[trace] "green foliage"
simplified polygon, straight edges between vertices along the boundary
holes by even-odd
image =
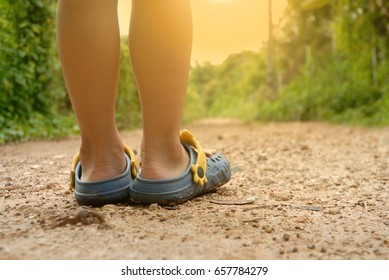
[[[192,72],[191,84],[204,102],[207,114],[211,116],[224,116],[251,119],[288,121],[289,120],[319,120],[368,125],[389,125],[389,86],[387,80],[389,76],[389,18],[387,12],[389,8],[389,2],[377,0],[340,0],[336,1],[326,0],[308,0],[304,1],[290,0],[285,19],[275,32],[276,70],[278,78],[278,91],[276,99],[270,97],[269,90],[266,85],[266,49],[262,49],[259,53],[244,53],[230,57],[220,66],[205,65],[196,67]]]
[[[190,77],[189,94],[198,95],[198,104],[203,108],[197,112],[206,112],[208,116],[236,117],[239,118],[252,119],[256,113],[257,101],[262,91],[261,87],[266,79],[266,70],[264,57],[252,52],[242,52],[242,53],[229,56],[221,65],[215,66],[208,63],[193,68]],[[198,113],[197,119],[205,114]]]
[[[319,68],[311,75],[300,75],[283,90],[281,91],[277,100],[273,102],[263,102],[259,109],[262,113],[261,118],[267,120],[316,120],[326,120],[356,124],[384,124],[388,122],[386,113],[386,121],[383,114],[385,101],[389,96],[384,90],[371,86],[369,73],[361,71],[357,71],[358,75],[354,73],[350,74],[353,65],[349,61],[336,58],[331,58],[323,68]]]
[[[263,102],[258,110],[266,112],[261,118],[268,119],[295,120],[326,120],[356,124],[383,125],[389,124],[387,109],[389,94],[387,83],[389,57],[387,52],[389,27],[389,22],[386,12],[389,5],[383,1],[367,0],[341,0],[337,1],[327,1],[327,5],[322,5],[320,9],[305,11],[300,10],[303,1],[294,1],[290,7],[293,16],[288,20],[295,23],[298,36],[288,36],[290,26],[284,27],[286,31],[281,41],[284,47],[283,52],[290,54],[294,52],[294,47],[299,45],[306,47],[299,49],[305,53],[304,61],[294,61],[297,69],[292,79],[279,94],[278,100],[271,102]],[[306,22],[311,21],[318,22],[328,21],[330,29],[318,28],[314,23],[308,29],[315,30],[316,34],[310,33],[308,37],[303,34],[308,32]],[[332,48],[324,48],[316,43],[319,38]]]
[[[275,120],[320,120],[369,125],[389,125],[389,49],[389,1],[375,0],[308,0],[302,1],[290,0],[284,20],[274,32],[275,68],[277,79],[277,96],[271,95],[268,86],[266,48],[261,49],[258,53],[246,52],[229,56],[221,65],[203,64],[192,67],[186,99],[183,122],[187,123],[203,117],[234,117],[246,119]],[[16,1],[0,0],[0,142],[38,138],[53,138],[77,132],[78,128],[67,96],[55,47],[55,1],[46,0]],[[121,68],[117,102],[117,124],[122,130],[141,126],[141,112],[136,84],[131,67],[126,38],[121,39]]]
[[[38,0],[24,1],[20,0],[10,1],[0,0],[0,7],[0,126],[0,142],[25,138],[46,137],[55,137],[62,129],[57,128],[62,121],[62,117],[56,118],[56,111],[60,108],[56,105],[65,98],[62,81],[59,74],[59,65],[56,58],[54,29],[55,3],[49,0]]]

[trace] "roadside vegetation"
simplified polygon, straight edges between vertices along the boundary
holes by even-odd
[[[380,0],[290,0],[283,20],[275,25],[272,40],[268,43],[258,47],[257,53],[248,51],[230,55],[220,66],[207,63],[192,66],[187,94],[184,123],[205,117],[231,117],[249,120],[274,121],[325,121],[345,123],[355,125],[383,126],[389,124],[389,15],[389,2]],[[56,51],[55,36],[55,16],[56,2],[48,0],[14,1],[0,0],[0,143],[41,138],[55,138],[77,133],[78,129],[65,88]],[[140,128],[141,120],[139,100],[127,49],[127,38],[123,37],[121,48],[121,70],[117,106],[117,119],[120,129]],[[272,63],[268,58],[269,49],[273,55]]]

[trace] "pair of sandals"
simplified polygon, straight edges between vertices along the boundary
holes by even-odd
[[[183,146],[190,156],[190,163],[184,174],[176,178],[159,180],[151,180],[145,179],[138,175],[134,153],[126,144],[124,148],[126,163],[126,168],[123,173],[115,177],[101,181],[85,182],[81,181],[82,168],[79,158],[79,154],[76,154],[73,159],[71,169],[70,188],[74,193],[77,201],[80,205],[101,206],[107,204],[114,204],[128,201],[130,197],[136,201],[146,204],[150,204],[157,203],[161,205],[177,204],[182,203],[196,196],[204,194],[213,191],[218,187],[228,182],[231,177],[231,170],[230,165],[227,159],[219,153],[215,153],[209,157],[206,156],[204,151],[198,142],[188,130],[184,130],[180,132],[180,139]]]

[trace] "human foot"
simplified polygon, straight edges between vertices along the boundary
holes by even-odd
[[[92,169],[84,171],[84,167],[80,161],[80,153],[75,154],[70,171],[70,189],[73,190],[77,201],[80,205],[101,206],[105,204],[113,204],[128,201],[130,197],[129,193],[129,189],[137,175],[137,171],[134,152],[128,146],[124,145],[120,149],[116,147],[107,150],[114,151],[108,155],[115,155],[110,157],[109,160],[101,160],[91,165]],[[124,168],[121,167],[121,159],[124,159]],[[105,153],[100,153],[95,149],[97,155],[101,156]],[[119,165],[114,162],[115,156],[118,160]],[[91,157],[95,159],[101,159],[101,157]],[[81,152],[86,151],[81,148]],[[89,157],[84,162],[88,162]]]
[[[190,159],[184,171],[173,177],[161,176],[164,178],[154,179],[147,178],[143,175],[144,171],[144,167],[142,165],[142,174],[136,178],[133,184],[130,188],[130,194],[133,199],[147,204],[154,203],[162,204],[177,203],[182,203],[194,197],[214,190],[218,187],[228,182],[231,176],[230,164],[226,158],[219,153],[214,153],[214,150],[207,151],[208,157],[195,138],[191,135],[189,131],[184,131],[181,135],[182,146]]]
[[[188,152],[185,149],[180,143],[176,153],[173,149],[170,155],[167,153],[158,153],[161,151],[166,151],[166,149],[157,150],[158,154],[151,152],[147,153],[144,148],[142,148],[142,168],[141,177],[145,179],[153,180],[157,180],[173,178],[177,177],[181,175],[185,172],[188,167],[190,161]],[[214,149],[207,149],[203,151],[205,152],[206,157],[210,157],[218,152]],[[143,143],[142,147],[144,147]]]
[[[82,168],[81,180],[86,182],[93,181],[98,181],[114,177],[120,174],[125,170],[126,166],[126,161],[124,156],[123,143],[120,138],[108,144],[83,144],[80,149],[80,160]]]
[[[141,172],[140,176],[145,179],[154,180],[159,180],[171,178],[174,178],[181,175],[188,168],[189,162],[189,158],[188,154],[182,146],[178,135],[172,135],[174,136],[156,139],[144,136],[141,145]]]

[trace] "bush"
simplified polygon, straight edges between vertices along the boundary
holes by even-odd
[[[12,1],[0,0],[0,7],[0,94],[0,123],[1,129],[0,142],[39,137],[54,137],[64,130],[59,128],[59,123],[63,123],[64,117],[57,117],[57,112],[61,109],[59,105],[67,98],[64,89],[63,82],[59,73],[59,64],[56,56],[55,39],[55,11],[56,3],[50,0]]]

